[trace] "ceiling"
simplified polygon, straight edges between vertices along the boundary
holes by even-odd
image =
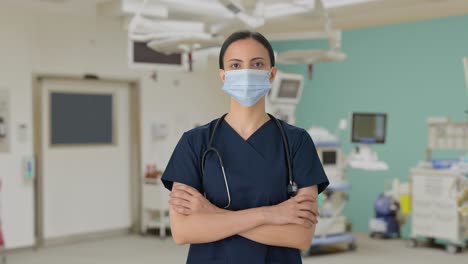
[[[345,30],[405,22],[429,19],[450,16],[468,14],[468,0],[385,0],[363,1],[353,4],[336,7],[336,3],[344,0],[324,0],[324,5],[331,7],[328,9],[334,28]],[[0,0],[0,8],[11,6],[34,10],[40,12],[53,12],[86,16],[95,15],[100,15],[98,7],[105,5],[115,5],[120,6],[120,0]],[[158,2],[169,7],[169,18],[182,20],[201,21],[209,23],[222,19],[224,8],[220,3],[218,7],[212,7],[217,0],[149,0],[151,2]],[[314,31],[322,29],[322,23],[318,16],[314,16],[313,11],[270,20],[263,26],[257,29],[265,34],[279,39],[294,36],[308,36],[303,31]],[[205,7],[205,11],[194,15],[186,7],[194,4],[198,6]],[[256,0],[243,0],[246,6]],[[285,0],[265,0],[271,3]],[[218,17],[212,14],[220,14]],[[137,2],[142,0],[134,0]]]
[[[378,26],[390,24],[430,19],[458,15],[463,15],[468,14],[468,0],[383,0],[379,1],[341,7],[329,10],[330,15],[334,27],[339,29],[346,30],[361,28]],[[320,23],[304,23],[305,16],[296,16],[282,20],[280,19],[267,24],[262,30],[267,32],[280,31],[285,31],[289,25],[295,25],[289,27],[288,32],[296,32],[311,31],[320,29]]]
[[[9,7],[13,7],[40,12],[55,13],[65,14],[70,15],[81,15],[85,16],[96,15],[96,8],[99,4],[111,1],[113,0],[0,0],[0,9],[2,6]]]

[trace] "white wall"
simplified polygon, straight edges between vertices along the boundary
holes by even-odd
[[[27,247],[34,244],[34,208],[33,183],[23,180],[21,173],[21,162],[24,156],[32,154],[33,150],[32,113],[32,75],[37,73],[79,75],[86,73],[93,73],[103,77],[139,78],[142,86],[141,103],[142,137],[142,170],[147,162],[155,162],[164,168],[182,131],[187,130],[195,124],[208,122],[227,110],[228,98],[222,92],[217,70],[217,56],[207,61],[200,53],[195,55],[194,73],[176,72],[165,70],[158,70],[158,82],[153,82],[148,71],[135,71],[127,69],[126,47],[127,43],[126,34],[122,29],[122,23],[114,18],[95,18],[74,16],[63,16],[55,14],[35,14],[21,10],[1,7],[0,12],[0,89],[9,89],[11,97],[10,108],[11,127],[9,132],[12,137],[10,153],[0,154],[0,177],[3,181],[2,205],[1,214],[7,248]],[[150,135],[151,122],[167,122],[171,133],[166,139],[152,141]],[[20,123],[28,124],[28,141],[20,144],[16,137],[17,128]]]

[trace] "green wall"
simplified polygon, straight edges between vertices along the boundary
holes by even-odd
[[[468,107],[468,96],[464,81],[462,58],[468,55],[468,15],[434,20],[394,25],[343,32],[343,49],[349,57],[343,62],[339,62],[314,65],[313,80],[308,80],[307,65],[278,65],[280,70],[304,74],[306,79],[302,98],[297,110],[297,125],[306,128],[315,125],[322,126],[333,132],[337,130],[338,120],[345,118],[349,120],[350,113],[355,111],[388,113],[386,144],[371,146],[379,153],[379,158],[389,164],[391,170],[384,172],[369,172],[351,169],[347,171],[347,176],[353,186],[345,214],[352,220],[354,229],[358,231],[367,231],[368,220],[373,216],[373,203],[378,194],[384,190],[385,182],[395,177],[407,182],[410,169],[420,160],[424,159],[427,136],[426,119],[431,116],[447,116],[454,120],[463,121],[468,117],[463,113]],[[324,42],[300,41],[274,42],[273,47],[279,53],[286,50],[324,46]],[[349,130],[340,132],[345,152],[349,153],[353,146],[350,142]],[[404,227],[404,234],[408,236],[409,224]]]

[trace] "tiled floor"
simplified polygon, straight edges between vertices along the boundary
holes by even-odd
[[[188,246],[176,246],[170,238],[163,240],[156,237],[124,236],[109,239],[41,249],[37,251],[29,250],[13,253],[8,256],[8,264],[141,264],[172,263],[185,263]],[[366,234],[358,234],[358,249],[352,252],[346,251],[338,253],[312,256],[303,258],[304,264],[344,264],[367,264],[388,264],[405,263],[444,264],[468,264],[468,250],[456,255],[450,255],[442,249],[421,247],[416,249],[407,248],[404,241],[398,240],[370,240]]]

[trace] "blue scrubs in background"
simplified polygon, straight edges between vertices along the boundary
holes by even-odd
[[[224,119],[219,125],[213,144],[219,151],[223,159],[227,179],[231,194],[231,205],[228,210],[240,210],[278,204],[288,199],[287,190],[288,177],[286,159],[280,131],[274,120],[270,119],[245,141]],[[206,198],[215,205],[222,208],[228,204],[228,199],[223,176],[219,162],[215,154],[211,151],[207,156],[205,163],[205,173],[203,177],[201,171],[201,158],[208,144],[209,138],[217,120],[208,124],[191,130],[183,134],[173,153],[162,177],[162,181],[167,189],[171,190],[174,182],[182,183],[193,187],[202,193],[206,193]],[[216,242],[201,244],[191,244],[187,260],[187,264],[235,264],[244,263],[293,264],[302,263],[299,249],[264,245],[237,235]],[[313,141],[305,130],[280,121],[288,138],[294,178],[299,188],[318,185],[319,194],[327,187],[329,183],[317,154]]]

